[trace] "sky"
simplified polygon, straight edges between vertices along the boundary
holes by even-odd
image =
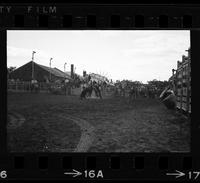
[[[145,83],[148,81],[155,79],[160,80],[168,80],[172,73],[172,69],[177,67],[177,61],[182,59],[182,55],[187,55],[186,51],[190,46],[190,31],[184,30],[163,30],[159,31],[155,30],[87,30],[58,30],[54,31],[48,30],[9,30],[7,33],[7,67],[16,66],[17,68],[31,61],[33,51],[36,51],[34,58],[35,62],[42,65],[49,66],[50,57],[52,58],[51,67],[56,67],[64,72],[64,64],[67,63],[66,67],[66,71],[70,71],[70,64],[74,64],[76,73],[82,75],[84,69],[88,73],[94,73],[101,74],[113,80],[113,81],[126,79],[135,81],[136,80]]]

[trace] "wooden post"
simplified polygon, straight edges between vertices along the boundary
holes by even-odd
[[[188,60],[187,75],[187,111],[189,116],[190,112],[189,114],[190,110],[190,96],[191,92],[190,94],[191,90],[190,92],[191,87],[190,89],[191,85],[190,87],[191,82],[190,84],[191,77],[190,72],[191,67],[190,66],[190,53],[188,53]]]
[[[182,81],[183,74],[183,70],[182,65],[180,69],[181,77],[180,79],[181,83],[181,87],[180,100],[180,108],[182,111],[182,103],[183,89],[183,79]]]
[[[71,77],[73,80],[74,76],[74,66],[75,65],[71,64]]]

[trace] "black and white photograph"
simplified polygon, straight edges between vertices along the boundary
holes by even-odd
[[[191,121],[190,117],[191,111],[191,61],[190,30],[185,30],[7,30],[7,146],[8,152],[47,152],[58,153],[65,152],[118,153],[134,153],[191,152]]]

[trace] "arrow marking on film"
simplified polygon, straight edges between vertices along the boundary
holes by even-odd
[[[73,177],[79,176],[83,174],[82,173],[78,171],[73,169],[73,172],[66,172],[63,174],[68,175],[73,175]]]
[[[175,175],[176,177],[174,178],[178,178],[186,175],[184,174],[186,173],[181,172],[177,170],[175,171],[178,173],[166,173],[166,175]]]

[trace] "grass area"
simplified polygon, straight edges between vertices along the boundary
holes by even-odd
[[[25,151],[36,152],[40,151],[61,152],[61,151],[70,152],[74,149],[79,141],[81,134],[80,128],[76,124],[69,120],[64,120],[58,117],[58,115],[68,116],[68,114],[85,120],[91,124],[95,129],[92,144],[88,151],[91,152],[172,152],[186,152],[190,151],[190,120],[178,113],[167,109],[162,103],[155,99],[137,99],[130,103],[127,99],[121,98],[111,98],[100,100],[90,99],[81,101],[77,96],[67,96],[46,94],[14,93],[8,94],[8,112],[17,112],[23,115],[26,119],[23,125],[17,129],[8,131],[8,146],[10,151]]]
[[[34,122],[30,120],[29,123],[25,123],[20,127],[16,129],[14,129],[8,130],[8,151],[11,152],[44,152],[46,151],[45,144],[47,144],[47,140],[46,138],[48,135],[48,133],[41,124],[41,123],[36,122],[32,123]]]
[[[60,152],[60,148],[64,151],[72,152],[76,146],[79,140],[81,134],[79,126],[70,120],[66,120],[60,119],[56,116],[59,114],[59,111],[50,111],[48,107],[55,105],[55,99],[53,95],[52,98],[48,98],[48,95],[44,94],[39,95],[35,94],[15,94],[11,93],[13,94],[8,95],[8,113],[12,114],[12,112],[19,113],[25,117],[25,122],[19,127],[15,129],[8,129],[8,150],[12,152]]]

